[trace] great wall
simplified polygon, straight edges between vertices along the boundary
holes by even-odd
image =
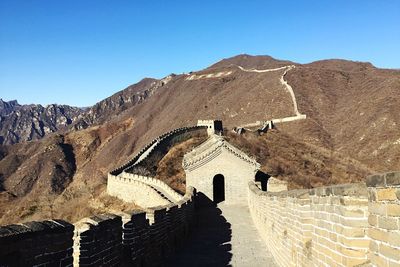
[[[223,266],[400,266],[400,171],[368,176],[365,183],[338,185],[309,189],[288,191],[285,183],[267,175],[264,180],[258,179],[260,164],[253,158],[227,142],[222,135],[222,121],[202,120],[195,126],[176,129],[154,139],[125,164],[109,173],[107,185],[108,194],[139,205],[144,210],[113,214],[102,214],[81,220],[73,224],[60,220],[53,220],[17,224],[0,227],[0,266],[186,266],[195,264]],[[150,164],[157,164],[157,153],[164,153],[177,140],[184,140],[185,134],[206,129],[209,136],[206,141],[185,155],[182,164],[186,174],[186,193],[182,196],[166,184],[154,177],[154,171],[145,168]],[[274,122],[284,122],[292,119],[283,119],[252,123],[246,127],[272,128]],[[286,70],[281,79],[294,98],[293,91],[283,78],[291,66],[266,71]],[[229,247],[218,254],[200,246],[202,242],[218,251],[225,246]],[[304,119],[305,115],[300,114],[294,99],[295,119]],[[208,238],[217,238],[218,243],[208,242]],[[264,72],[261,70],[248,70],[239,68],[244,71]],[[223,224],[213,225],[215,220]]]

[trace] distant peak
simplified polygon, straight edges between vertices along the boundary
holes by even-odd
[[[228,67],[234,65],[241,66],[245,68],[271,68],[280,67],[286,65],[291,65],[295,63],[285,60],[279,60],[272,57],[268,55],[254,55],[244,54],[240,54],[229,58],[226,58],[216,63],[208,68],[215,68]]]
[[[357,71],[365,69],[369,69],[376,68],[372,63],[368,62],[355,61],[342,59],[323,59],[325,60],[320,60],[312,62],[308,64],[305,65],[307,66],[314,67],[326,69],[336,69],[344,71]]]
[[[1,97],[0,99],[0,102],[4,104],[7,104],[13,106],[19,106],[19,104],[17,100],[4,101]]]

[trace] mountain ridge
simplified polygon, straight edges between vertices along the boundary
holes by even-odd
[[[291,181],[298,186],[310,187],[327,184],[360,181],[369,173],[400,169],[400,128],[399,107],[400,71],[375,68],[363,63],[350,63],[334,61],[320,62],[310,65],[295,64],[295,68],[289,69],[285,68],[264,72],[243,71],[235,64],[242,64],[248,69],[275,69],[287,63],[273,61],[269,58],[257,58],[243,55],[189,74],[171,75],[165,80],[149,80],[127,91],[125,95],[118,94],[91,111],[98,115],[89,118],[86,125],[68,131],[53,133],[41,140],[0,147],[0,214],[5,214],[0,219],[0,224],[14,221],[43,218],[55,214],[62,218],[73,220],[78,219],[80,215],[88,215],[101,204],[91,202],[104,192],[107,172],[123,164],[151,140],[164,133],[178,127],[194,125],[198,119],[222,119],[227,131],[237,126],[258,121],[295,115],[293,111],[293,102],[281,79],[287,82],[293,89],[300,113],[307,115],[307,119],[292,122],[277,124],[277,130],[261,139],[256,136],[244,136],[245,140],[238,140],[238,144],[243,143],[248,151],[260,157],[268,157],[262,168],[281,179]],[[55,160],[44,168],[46,147],[54,147]],[[59,164],[60,171],[49,176],[39,176]],[[57,190],[48,185],[49,181],[57,181]],[[76,169],[66,163],[75,160]],[[41,184],[44,190],[38,191],[34,188]],[[46,194],[49,199],[41,199],[39,194]],[[11,206],[14,214],[5,212]],[[72,209],[82,211],[73,214]]]

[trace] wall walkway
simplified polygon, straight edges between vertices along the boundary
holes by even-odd
[[[251,219],[248,207],[244,204],[240,205],[232,205],[220,203],[216,206],[201,207],[198,211],[198,226],[188,242],[182,250],[168,260],[166,266],[176,267],[197,266],[219,266],[268,267],[277,266],[271,254],[260,236]]]

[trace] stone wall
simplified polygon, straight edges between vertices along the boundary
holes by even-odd
[[[61,220],[50,220],[52,221],[30,222],[22,224],[0,227],[0,266],[72,266],[73,261],[72,254],[73,235],[74,227],[73,225]]]
[[[170,203],[170,201],[157,192],[154,188],[144,182],[133,179],[127,177],[115,176],[109,173],[107,184],[107,194],[118,198],[126,202],[131,202],[136,204],[142,207],[152,207],[162,205],[166,205]]]
[[[187,138],[187,133],[191,133],[205,129],[205,126],[194,126],[192,127],[184,127],[173,130],[157,137],[142,149],[132,159],[122,166],[112,171],[108,174],[107,191],[109,195],[117,197],[126,202],[133,202],[142,207],[147,208],[162,205],[166,205],[170,203],[175,203],[181,200],[182,196],[162,181],[154,178],[158,163],[168,151],[170,146],[181,139]]]
[[[400,232],[399,228],[400,218],[399,200],[400,172],[387,174],[369,177],[367,181],[368,189],[365,184],[353,184],[324,187],[308,190],[297,190],[275,193],[261,191],[254,182],[249,182],[249,206],[254,223],[280,266],[353,266],[361,264],[371,264],[375,266],[400,266]]]
[[[122,172],[119,177],[131,179],[135,181],[139,181],[144,183],[155,187],[160,189],[166,194],[167,194],[168,199],[169,199],[174,202],[177,202],[181,200],[183,196],[178,193],[174,190],[168,185],[164,182],[156,178],[139,175],[130,173]]]
[[[184,133],[198,130],[203,129],[206,127],[204,126],[193,126],[189,127],[183,127],[175,129],[156,137],[144,147],[130,160],[121,166],[115,169],[110,172],[112,175],[118,175],[124,170],[128,168],[133,166],[143,155],[143,154],[147,153],[147,155],[150,155],[151,153],[158,145],[163,143],[163,140],[171,138],[171,137],[180,135]],[[151,149],[151,151],[147,150]]]
[[[181,245],[189,233],[189,229],[193,226],[195,218],[194,201],[194,197],[195,193],[191,187],[189,191],[185,196],[183,200],[176,205],[171,204],[166,206],[162,206],[146,210],[145,212],[139,212],[127,213],[122,215],[123,221],[123,250],[126,263],[135,266],[160,266],[165,258],[174,253]]]
[[[378,175],[374,175],[367,178],[367,182],[369,197],[369,214],[368,219],[370,226],[368,234],[371,238],[370,247],[370,257],[371,263],[377,266],[400,266],[400,172],[395,173],[389,173]]]
[[[121,256],[122,250],[122,221],[120,216],[109,214],[101,214],[101,215],[85,218],[75,224],[74,243],[74,266],[120,266],[122,258]]]
[[[82,219],[74,225],[59,220],[36,222],[0,227],[0,266],[118,266],[122,265],[133,266],[160,266],[164,259],[176,251],[187,236],[195,220],[195,197],[196,193],[193,188],[189,188],[183,199],[176,204],[170,204],[141,211],[117,214],[104,214]]]

